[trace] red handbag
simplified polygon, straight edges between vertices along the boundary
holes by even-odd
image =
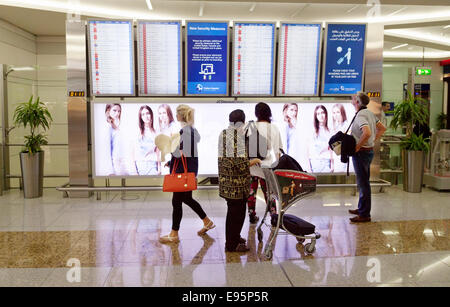
[[[184,172],[182,173],[175,173],[179,163],[179,159],[176,160],[171,174],[164,176],[163,187],[163,192],[183,192],[192,191],[197,189],[197,181],[195,173],[190,172],[189,174],[187,171],[187,165],[186,158],[181,154],[181,160],[183,164]]]

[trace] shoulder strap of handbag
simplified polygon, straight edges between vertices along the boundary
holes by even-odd
[[[361,110],[366,109],[368,108],[364,106],[360,108],[361,109],[357,111],[352,120],[345,133],[346,135],[350,129],[351,128],[353,123],[356,118],[357,115]]]
[[[191,157],[194,157],[195,152],[194,143],[194,137],[195,131],[194,133],[194,129],[191,125],[190,130],[191,128]]]

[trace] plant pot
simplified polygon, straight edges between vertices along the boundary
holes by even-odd
[[[420,193],[422,190],[425,157],[426,155],[424,151],[412,151],[402,150],[403,164],[403,190],[409,192],[416,193]]]
[[[44,153],[45,152],[41,151],[34,154],[29,154],[28,152],[24,152],[20,153],[20,159],[22,176],[23,190],[25,198],[34,198],[41,197],[43,193],[43,180],[44,158]]]

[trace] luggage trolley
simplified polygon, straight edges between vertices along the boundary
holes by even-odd
[[[258,239],[260,243],[264,237],[261,228],[265,221],[267,214],[270,210],[270,203],[275,202],[277,213],[271,216],[271,234],[264,250],[264,254],[268,259],[272,259],[273,254],[274,242],[279,232],[280,228],[287,234],[294,235],[299,243],[303,243],[307,239],[312,241],[304,246],[305,251],[309,254],[314,254],[316,241],[321,235],[315,232],[315,226],[299,218],[285,213],[288,209],[299,201],[307,196],[311,196],[316,190],[316,186],[317,180],[315,176],[300,171],[266,168],[262,168],[266,181],[269,204],[267,204],[264,216],[260,224],[257,229]]]

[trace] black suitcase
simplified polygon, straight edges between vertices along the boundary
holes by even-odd
[[[280,226],[281,229],[286,230],[295,235],[302,236],[312,234],[315,232],[315,227],[313,224],[309,223],[298,217],[293,215],[288,214],[284,214],[283,217],[284,227],[285,225],[286,229],[283,228],[283,222]],[[271,223],[274,227],[277,225],[278,215],[279,214],[273,214],[271,217]]]

